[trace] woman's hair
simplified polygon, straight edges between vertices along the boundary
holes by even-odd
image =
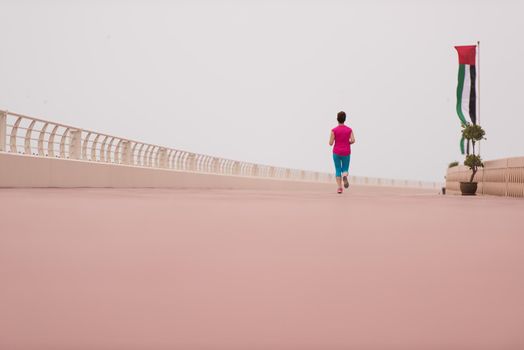
[[[337,115],[337,119],[339,123],[344,123],[346,119],[346,113],[343,111],[339,111]]]

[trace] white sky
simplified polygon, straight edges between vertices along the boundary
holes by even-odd
[[[461,159],[458,146],[460,129],[455,110],[455,93],[458,64],[454,45],[481,42],[481,124],[485,127],[488,140],[481,145],[483,159],[524,155],[524,103],[522,83],[524,79],[524,20],[524,1],[218,1],[0,1],[0,108],[128,138],[203,153],[266,164],[332,172],[331,150],[327,144],[330,129],[336,125],[336,112],[345,110],[356,137],[350,172],[355,175],[442,181],[448,162]]]

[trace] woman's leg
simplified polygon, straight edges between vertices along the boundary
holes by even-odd
[[[342,171],[342,166],[341,157],[336,154],[333,153],[333,157],[335,168],[336,181],[339,189],[343,188],[342,187],[342,181],[341,177]]]
[[[350,161],[351,155],[349,155],[345,157],[341,157],[341,170],[342,176],[348,176],[348,173]]]
[[[341,189],[342,187],[342,178],[339,176],[336,177],[336,182],[338,187],[336,188]]]
[[[347,156],[341,157],[341,169],[342,179],[344,184],[344,188],[349,188],[348,175],[349,161],[350,157],[349,155]]]

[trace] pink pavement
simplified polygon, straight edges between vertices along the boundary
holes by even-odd
[[[508,198],[441,196],[431,192],[382,188],[354,187],[339,196],[333,192],[131,189],[0,189],[0,349],[200,349],[476,349],[524,349],[524,201]]]

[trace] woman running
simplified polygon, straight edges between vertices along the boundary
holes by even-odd
[[[329,144],[331,147],[334,143],[333,152],[333,157],[336,173],[336,181],[338,186],[337,193],[341,194],[343,192],[342,185],[342,180],[346,189],[350,186],[347,178],[351,154],[351,144],[355,143],[354,133],[351,128],[345,125],[346,114],[343,110],[337,114],[338,126],[332,129]]]

